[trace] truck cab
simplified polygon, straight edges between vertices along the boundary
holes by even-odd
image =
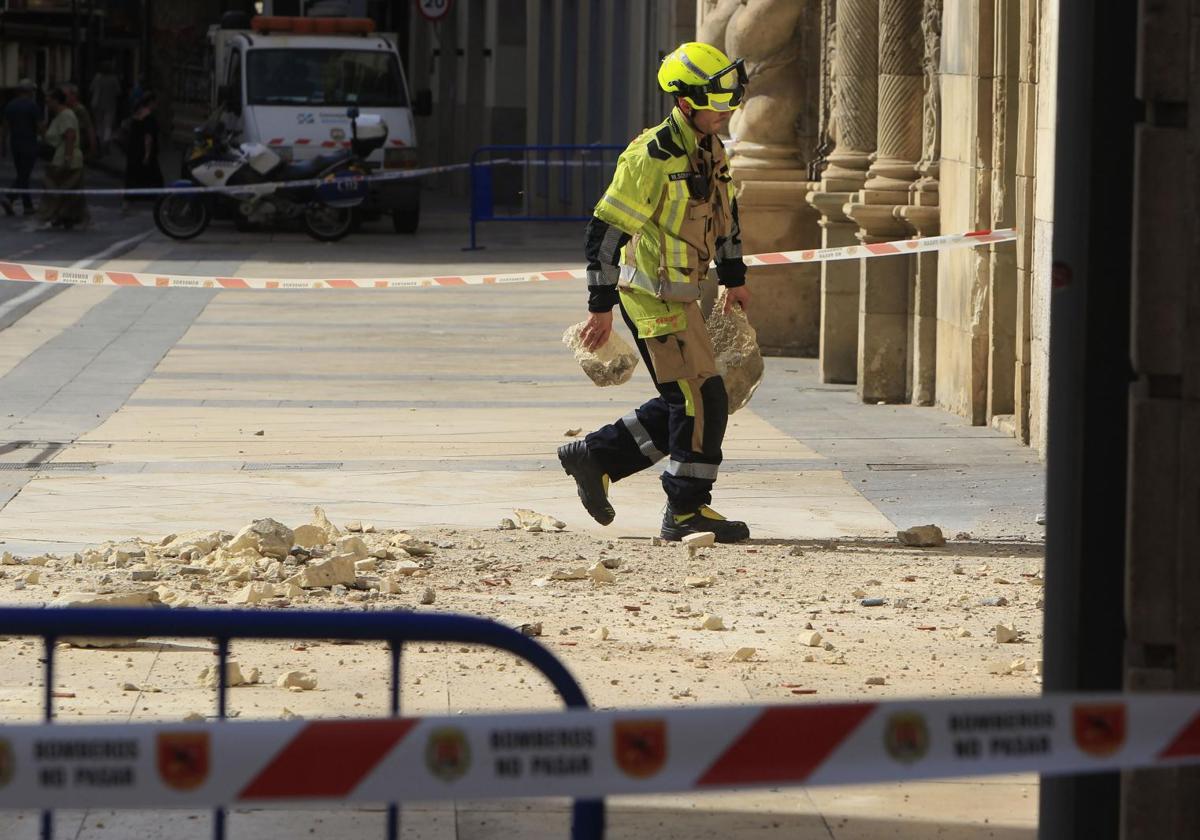
[[[211,102],[218,119],[242,143],[261,143],[286,160],[300,161],[351,146],[350,108],[381,116],[389,133],[384,146],[367,157],[369,166],[385,172],[416,167],[416,139],[411,100],[394,38],[375,32],[371,19],[259,16],[249,20],[241,13],[228,13],[209,31],[213,72]],[[415,179],[373,182],[367,212],[390,213],[396,232],[415,232],[420,216],[420,185]]]

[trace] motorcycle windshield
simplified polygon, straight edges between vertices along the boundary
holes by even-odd
[[[408,105],[405,87],[395,55],[387,52],[350,49],[282,49],[260,48],[249,51],[246,58],[247,80],[247,100],[250,105],[290,105],[404,107]]]

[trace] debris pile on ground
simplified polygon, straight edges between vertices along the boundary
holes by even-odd
[[[567,662],[600,703],[650,705],[656,701],[735,702],[747,696],[788,699],[818,691],[820,699],[853,695],[1037,691],[1042,599],[1041,545],[1030,543],[952,543],[936,551],[898,545],[892,539],[717,544],[704,534],[681,543],[574,532],[552,514],[517,507],[510,528],[398,527],[361,520],[332,523],[319,508],[305,525],[260,517],[227,530],[170,534],[160,539],[122,539],[65,556],[22,557],[0,554],[0,595],[5,601],[61,608],[136,606],[166,610],[201,606],[264,610],[322,609],[447,611],[488,616],[539,640]],[[327,643],[298,644],[278,655],[236,640],[238,671],[227,673],[228,685],[254,685],[260,669],[263,688],[238,693],[243,699],[267,696],[282,674],[324,675],[318,694],[376,682],[379,673],[333,653]],[[447,671],[480,671],[484,683],[525,692],[521,667],[442,647],[447,660],[436,666],[410,645],[405,647],[406,674],[431,682]],[[71,657],[150,657],[162,640],[96,638],[61,641],[114,651],[69,651]],[[106,673],[104,686],[156,684],[170,696],[175,665],[166,670]],[[291,706],[306,717],[322,711],[299,697]],[[194,692],[199,664],[185,669],[182,681]],[[294,676],[286,690],[310,691]],[[211,667],[202,679],[212,685],[218,674]],[[0,641],[20,652],[24,640]],[[279,715],[277,698],[268,713]]]

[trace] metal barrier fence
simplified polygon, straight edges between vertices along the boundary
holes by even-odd
[[[0,609],[0,635],[41,636],[44,643],[44,720],[49,724],[54,718],[55,645],[58,639],[76,636],[124,638],[203,638],[216,639],[218,660],[217,719],[226,719],[226,667],[231,639],[332,639],[388,642],[391,666],[389,711],[392,716],[400,715],[401,648],[405,642],[439,642],[484,645],[519,656],[542,672],[569,708],[589,709],[583,690],[562,663],[548,649],[518,631],[486,619],[468,616],[398,612],[354,613],[323,611],[273,612],[242,610],[155,610],[143,608],[38,609],[13,607]],[[605,810],[603,799],[575,800],[572,816],[572,840],[601,840],[604,833]],[[397,840],[401,813],[395,802],[387,807],[386,840]],[[213,821],[213,840],[225,838],[225,810],[216,809]],[[41,822],[41,840],[53,839],[53,811],[44,811]]]
[[[494,145],[479,147],[472,153],[470,167],[471,208],[469,250],[477,250],[476,225],[485,221],[586,221],[592,217],[587,210],[600,196],[615,168],[616,158],[625,147],[617,145],[590,145]],[[496,179],[501,178],[509,166],[523,167],[519,188],[512,182],[508,189],[518,192],[523,213],[497,213]],[[574,212],[561,212],[564,207]]]

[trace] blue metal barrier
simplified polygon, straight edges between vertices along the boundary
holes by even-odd
[[[326,611],[269,612],[246,610],[159,610],[144,608],[41,609],[0,607],[0,635],[42,636],[44,643],[44,718],[48,724],[54,719],[54,657],[56,640],[72,636],[144,638],[215,638],[218,656],[217,718],[226,718],[226,664],[231,639],[334,639],[388,642],[391,665],[389,712],[394,717],[400,714],[400,672],[402,645],[406,642],[447,642],[484,645],[517,655],[538,669],[549,680],[568,708],[589,708],[582,688],[552,652],[524,634],[487,619],[458,615],[399,612],[350,613]],[[603,799],[575,800],[572,817],[572,840],[601,840],[604,834],[605,811]],[[386,838],[396,840],[399,832],[399,807],[394,803],[388,807]],[[213,838],[223,840],[225,833],[225,811],[219,808],[214,812]],[[53,840],[53,813],[48,811],[42,813],[41,834],[43,840]]]
[[[492,145],[479,147],[472,154],[470,164],[471,202],[470,229],[470,246],[465,250],[477,250],[476,224],[485,221],[588,221],[592,214],[555,214],[551,208],[551,171],[559,171],[558,204],[578,203],[589,208],[600,197],[615,167],[616,157],[625,147],[617,145],[589,145]],[[523,213],[497,213],[494,178],[498,167],[524,167]],[[579,196],[574,195],[574,185],[579,185]],[[578,170],[578,176],[565,177]]]

